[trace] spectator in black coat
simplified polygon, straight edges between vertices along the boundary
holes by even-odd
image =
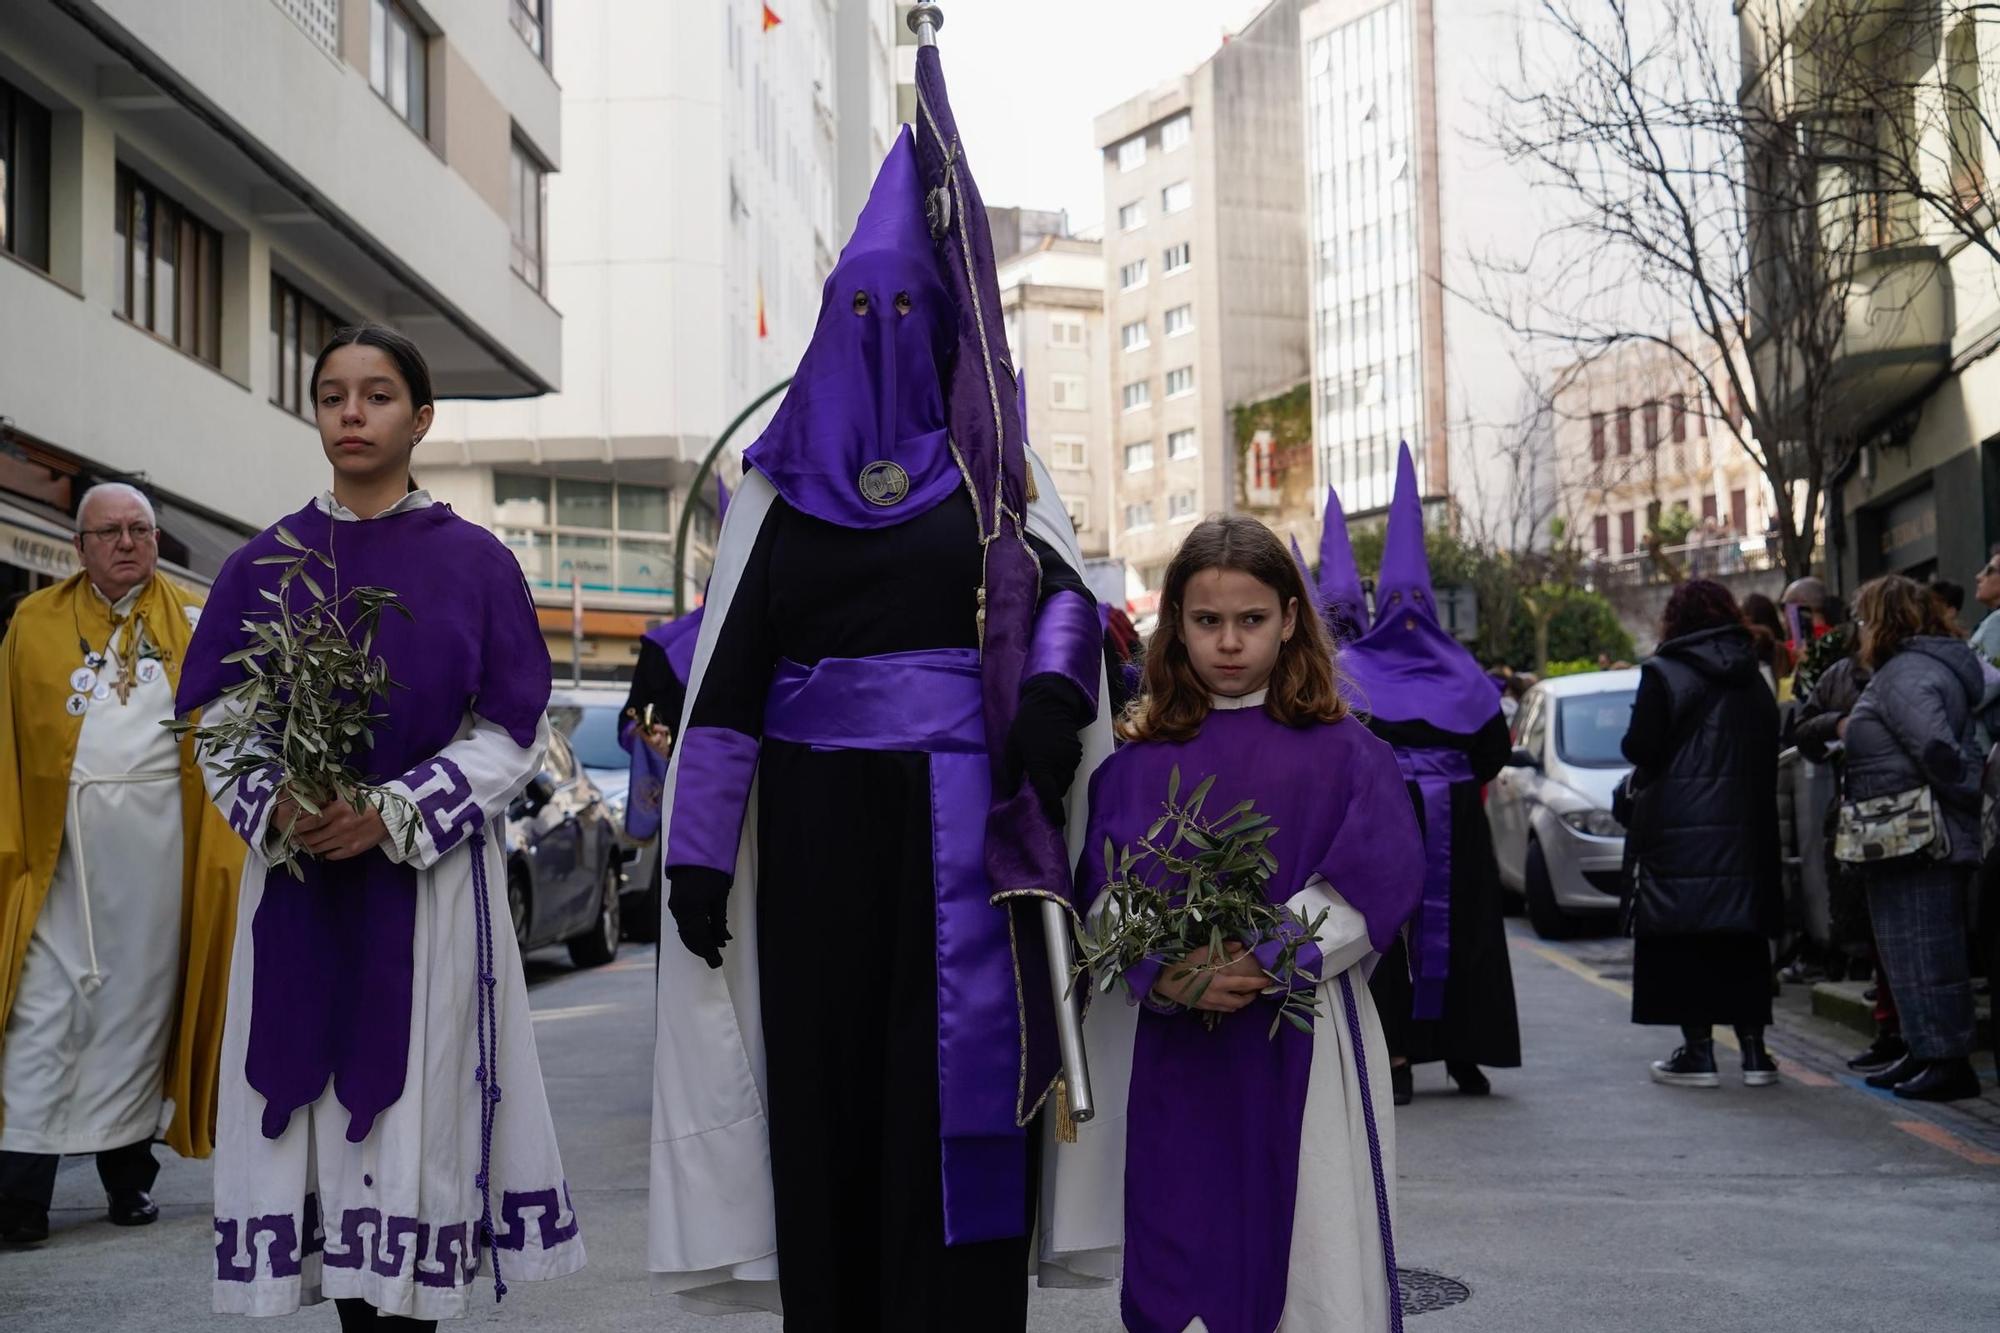
[[[1763,681],[1749,631],[1729,590],[1709,580],[1693,580],[1675,591],[1663,615],[1661,646],[1644,666],[1622,752],[1634,765],[1627,839],[1628,919],[1634,939],[1633,1022],[1679,1025],[1684,1045],[1651,1067],[1654,1081],[1675,1086],[1718,1087],[1711,1028],[1718,1022],[1733,1026],[1742,1050],[1744,1083],[1753,1087],[1773,1085],[1779,1076],[1763,1040],[1771,1018],[1771,942],[1782,925],[1776,790],[1779,722],[1776,700]]]

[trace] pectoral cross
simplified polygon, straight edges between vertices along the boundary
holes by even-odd
[[[136,658],[129,656],[121,659],[119,670],[112,688],[117,695],[121,706],[127,705],[132,691],[139,685],[136,669]]]

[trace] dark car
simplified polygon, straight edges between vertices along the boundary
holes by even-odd
[[[579,763],[563,733],[552,730],[543,770],[509,806],[507,827],[508,905],[517,942],[522,952],[564,942],[575,965],[588,967],[610,963],[618,952],[621,927],[620,897],[623,855],[603,798]]]
[[[642,840],[632,838],[625,829],[632,774],[630,757],[619,741],[620,720],[627,693],[625,687],[585,686],[559,687],[553,692],[549,709],[552,727],[568,740],[574,755],[602,796],[621,850],[623,885],[623,923],[626,939],[642,944],[657,941],[660,920],[658,835]]]

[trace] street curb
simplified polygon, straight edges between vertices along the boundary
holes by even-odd
[[[1843,1025],[1867,1037],[1873,1037],[1876,1030],[1873,1016],[1874,1004],[1863,996],[1872,983],[1865,981],[1820,981],[1812,986],[1810,999],[1812,1015]],[[1976,1002],[1976,1045],[1992,1046],[1992,1000],[1982,995]]]

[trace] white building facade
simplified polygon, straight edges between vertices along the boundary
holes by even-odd
[[[424,482],[469,518],[489,525],[514,549],[566,659],[573,585],[590,613],[583,665],[587,675],[614,675],[635,660],[638,635],[673,609],[675,532],[698,468],[733,417],[790,375],[812,332],[822,288],[896,129],[895,0],[799,0],[768,24],[760,0],[662,4],[652,0],[569,0],[553,59],[563,90],[567,169],[550,187],[550,297],[564,313],[564,391],[526,402],[456,405],[441,413],[436,436],[448,460],[426,470]],[[707,486],[696,499],[685,606],[697,605],[715,529]],[[719,470],[733,482],[739,454],[777,405],[773,396],[734,435]]]
[[[301,378],[334,325],[370,318],[398,326],[424,346],[441,396],[508,397],[547,392],[561,382],[561,317],[543,292],[541,188],[561,159],[561,98],[548,65],[550,0],[426,0],[42,0],[0,5],[0,590],[0,602],[74,568],[65,536],[76,499],[95,480],[134,479],[154,491],[168,566],[208,578],[245,533],[267,525],[325,487],[327,472]]]
[[[1109,366],[1104,309],[1104,264],[1101,241],[1046,235],[1031,249],[999,264],[998,280],[1012,363],[1025,384],[1025,430],[1030,444],[1049,466],[1086,558],[1109,555],[1111,522],[1111,403],[1106,388]]]

